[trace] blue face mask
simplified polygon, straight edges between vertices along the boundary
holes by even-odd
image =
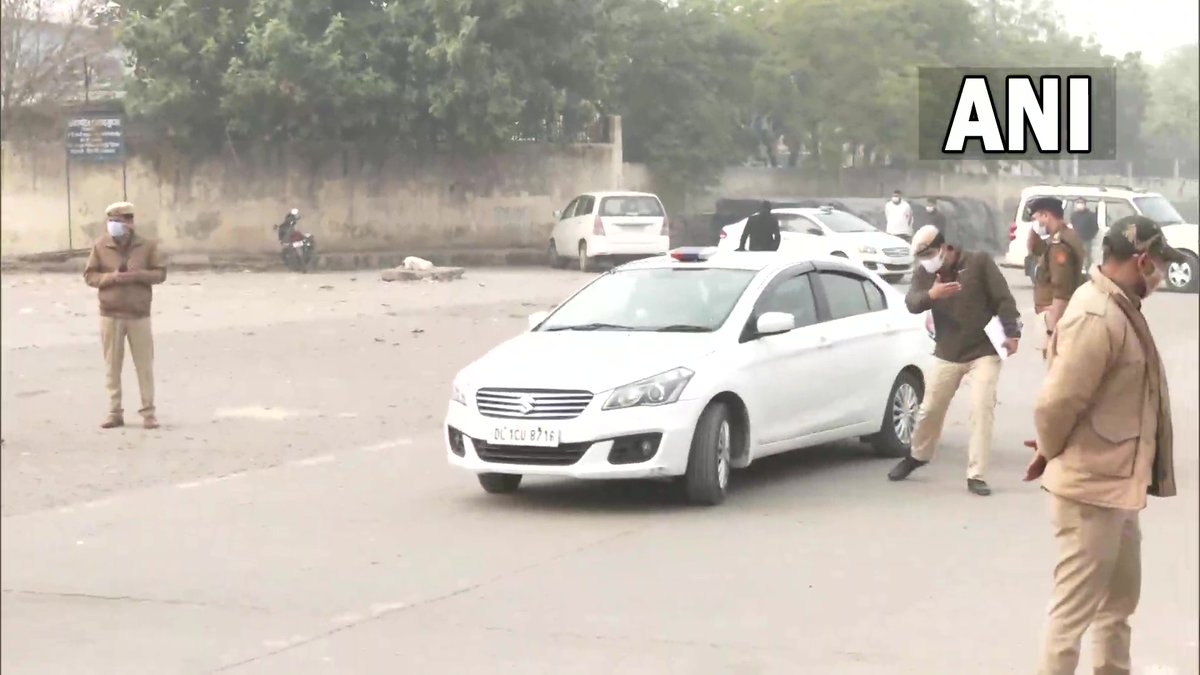
[[[114,238],[120,238],[124,236],[126,232],[126,229],[124,223],[118,220],[107,220],[107,229],[110,235]]]

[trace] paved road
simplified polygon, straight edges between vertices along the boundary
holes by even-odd
[[[853,444],[768,459],[735,476],[730,500],[718,509],[684,508],[661,484],[531,481],[516,497],[490,497],[443,461],[439,425],[454,370],[524,326],[524,315],[553,303],[586,279],[573,272],[479,271],[453,284],[382,285],[373,275],[176,275],[157,293],[158,374],[163,430],[99,432],[105,397],[92,294],[73,276],[3,276],[2,546],[0,572],[4,673],[47,673],[472,673],[827,673],[833,675],[983,675],[1030,672],[1049,589],[1052,549],[1042,494],[1018,480],[1027,456],[1020,443],[1030,432],[1029,402],[1041,378],[1041,361],[1028,352],[1009,362],[1002,376],[990,499],[974,498],[965,491],[966,401],[955,402],[940,459],[903,485],[884,480],[890,464]],[[1173,375],[1180,497],[1154,502],[1144,516],[1145,588],[1134,634],[1139,673],[1197,673],[1198,595],[1197,298],[1164,294],[1151,299],[1147,311]],[[1015,281],[1019,303],[1030,305],[1029,287]]]

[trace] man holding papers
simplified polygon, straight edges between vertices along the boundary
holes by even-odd
[[[912,237],[911,248],[917,264],[906,300],[909,311],[916,314],[928,311],[932,313],[936,338],[935,364],[927,374],[926,389],[913,436],[911,453],[888,473],[891,481],[903,480],[934,457],[948,408],[965,376],[970,375],[972,395],[971,430],[968,452],[967,487],[974,494],[987,497],[991,492],[984,478],[991,444],[997,384],[1002,361],[1016,352],[1021,334],[1021,323],[1013,296],[1000,270],[987,253],[962,251],[946,243],[943,235],[934,225],[925,225]]]

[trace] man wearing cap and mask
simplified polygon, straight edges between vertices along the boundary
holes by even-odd
[[[911,248],[918,265],[906,298],[908,310],[916,315],[931,310],[936,334],[935,363],[927,374],[926,388],[911,443],[911,453],[892,469],[888,476],[891,481],[903,480],[933,458],[940,438],[948,408],[963,379],[969,375],[971,380],[971,430],[968,448],[967,489],[976,495],[987,496],[991,491],[984,478],[991,446],[997,384],[1002,361],[984,328],[997,315],[1006,336],[1003,346],[1009,356],[1016,352],[1021,333],[1019,312],[1007,283],[992,257],[986,253],[962,251],[948,244],[935,226],[926,224],[914,235]]]
[[[153,356],[154,352],[150,315],[152,296],[151,286],[165,282],[166,270],[156,242],[136,234],[133,205],[127,202],[111,204],[106,210],[108,230],[94,244],[84,272],[85,283],[98,290],[101,319],[101,337],[107,369],[107,386],[109,397],[109,412],[101,427],[108,429],[124,426],[121,379],[126,341],[129,346],[138,378],[141,398],[140,412],[146,429],[159,428],[154,401]]]
[[[1087,257],[1083,242],[1075,231],[1065,223],[1062,202],[1057,198],[1046,197],[1032,200],[1028,209],[1035,224],[1030,230],[1028,243],[1029,251],[1038,261],[1034,284],[1034,300],[1035,310],[1044,324],[1042,330],[1047,339],[1053,332],[1057,323],[1073,293],[1084,282],[1083,267]]]
[[[1059,553],[1039,675],[1070,675],[1076,671],[1083,632],[1092,627],[1093,666],[1097,673],[1129,673],[1131,630],[1128,621],[1139,601],[1141,577],[1139,512],[1146,506],[1147,495],[1167,497],[1176,495],[1173,465],[1173,433],[1166,370],[1141,308],[1144,300],[1162,283],[1168,263],[1184,261],[1184,255],[1167,245],[1159,225],[1144,216],[1128,216],[1113,223],[1102,240],[1102,263],[1071,299],[1048,346],[1048,371],[1035,405],[1034,416],[1038,439],[1035,454],[1024,480],[1042,479]]]

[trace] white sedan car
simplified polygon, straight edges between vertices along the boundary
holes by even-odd
[[[881,232],[869,223],[850,213],[827,207],[817,208],[782,208],[771,211],[780,222],[781,236],[780,251],[810,256],[829,255],[851,259],[878,273],[890,282],[898,282],[911,271],[913,260],[908,242],[898,237]],[[721,250],[734,250],[738,249],[746,219],[722,228],[718,245]]]
[[[525,475],[605,479],[680,477],[693,504],[717,504],[724,500],[731,471],[764,456],[832,441],[863,438],[887,456],[907,454],[933,346],[920,318],[907,312],[902,295],[877,276],[841,258],[807,259],[776,253],[717,252],[711,249],[687,249],[621,266],[596,278],[555,309],[530,316],[530,331],[505,342],[462,370],[454,380],[445,422],[448,462],[477,474],[486,492],[514,492]]]

